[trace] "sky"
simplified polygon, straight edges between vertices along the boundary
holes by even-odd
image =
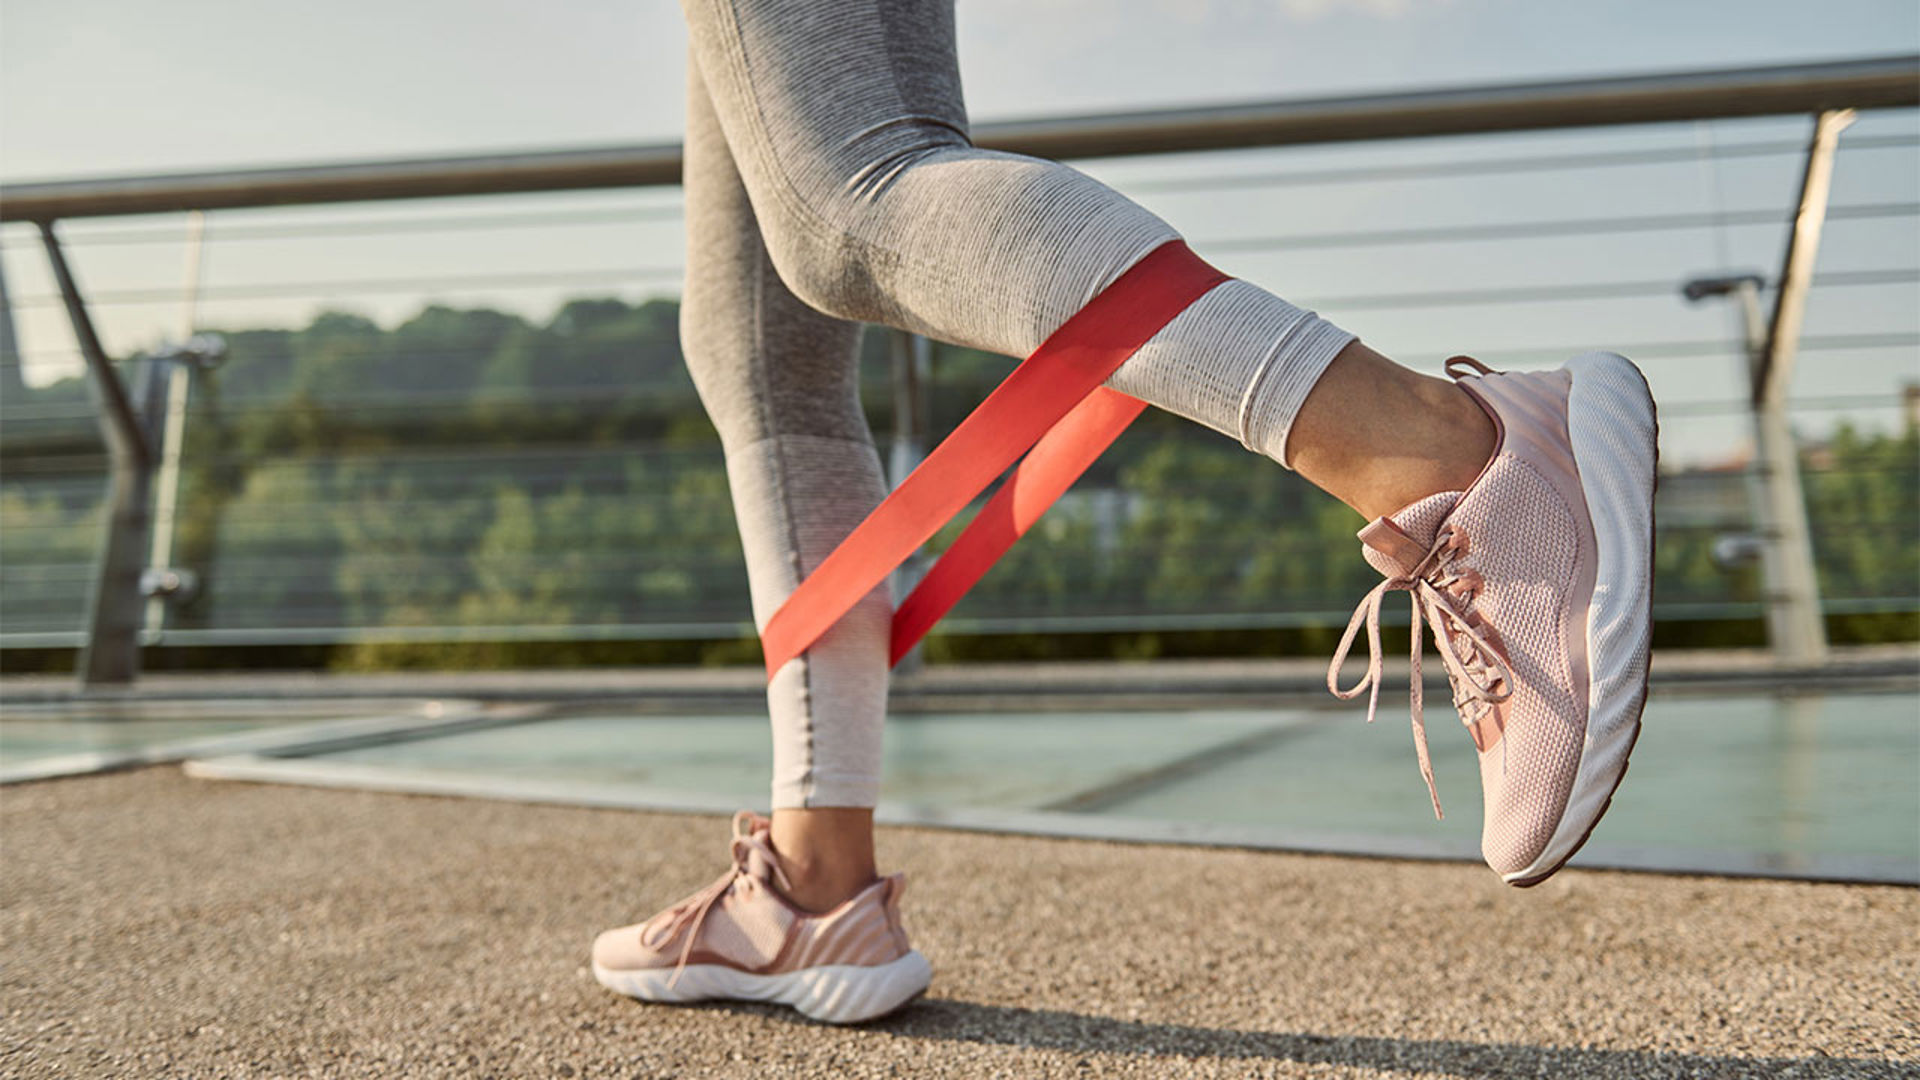
[[[676,7],[651,1],[341,0],[322,6],[234,0],[52,2],[0,1],[0,182],[678,140],[684,103],[685,33]],[[1083,166],[1164,215],[1205,253],[1218,241],[1226,268],[1311,305],[1395,354],[1429,365],[1453,350],[1519,355],[1577,346],[1728,337],[1729,313],[1676,300],[1382,309],[1356,301],[1383,293],[1671,278],[1731,269],[1776,270],[1800,167],[1793,153],[1708,160],[1714,147],[1805,142],[1808,120],[1788,118],[1096,162]],[[1909,0],[1611,0],[960,0],[958,15],[963,75],[975,120],[1851,58],[1920,51],[1920,6]],[[670,190],[213,214],[199,321],[202,325],[299,325],[322,306],[348,307],[394,323],[430,300],[511,307],[541,319],[572,292],[671,293],[682,244],[676,220],[592,224],[593,213],[678,203]],[[1244,249],[1247,237],[1717,210],[1779,212],[1780,223],[1560,241]],[[1483,176],[1452,181],[1322,183],[1223,194],[1164,191],[1168,179],[1666,147],[1701,149],[1701,158],[1654,167]],[[83,285],[104,298],[182,288],[184,222],[176,217],[67,225]],[[1920,193],[1920,152],[1873,143],[1920,133],[1912,110],[1865,115],[1845,137],[1835,204],[1911,203]],[[29,234],[10,226],[0,237],[32,382],[72,371],[71,345]],[[1888,395],[1920,374],[1913,345],[1807,355],[1795,390],[1828,397]],[[1913,284],[1820,290],[1810,306],[1808,334],[1920,334]],[[248,228],[529,211],[581,214],[581,223],[536,230],[455,230],[274,240],[245,238]],[[1820,269],[1847,272],[1920,266],[1920,227],[1910,215],[1832,223]],[[109,350],[128,351],[179,335],[186,317],[176,299],[97,304]],[[1707,404],[1733,394],[1733,360],[1694,355],[1649,370],[1663,398]],[[663,279],[607,287],[497,288],[463,283],[475,273],[619,273],[661,267]],[[1708,457],[1739,439],[1738,418],[1700,416],[1677,444]],[[325,284],[303,296],[232,295],[276,282]],[[363,296],[335,283],[376,279],[424,283]],[[139,245],[103,242],[131,230],[150,234]]]
[[[321,6],[244,0],[88,0],[9,0],[0,7],[0,180],[677,139],[682,127],[685,34],[677,7],[654,0],[404,0],[338,0]],[[958,14],[963,72],[975,119],[1387,90],[1460,83],[1571,77],[1880,55],[1920,49],[1920,6],[1905,0],[1608,0],[960,0]]]

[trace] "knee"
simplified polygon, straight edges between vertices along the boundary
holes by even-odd
[[[689,273],[680,310],[681,351],[695,388],[724,443],[730,450],[782,434],[808,435],[871,443],[859,397],[858,353],[862,326],[820,314],[784,288],[758,249],[719,266],[703,266]]]

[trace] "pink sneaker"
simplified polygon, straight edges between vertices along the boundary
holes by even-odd
[[[816,915],[791,906],[780,890],[789,886],[770,843],[769,820],[742,810],[733,820],[732,868],[712,885],[643,923],[601,933],[593,945],[593,971],[606,987],[645,1001],[679,1003],[716,999],[774,1002],[791,1006],[810,1018],[833,1023],[863,1022],[896,1010],[927,990],[931,966],[908,942],[897,905],[905,880],[897,874],[880,880],[831,911]]]
[[[1369,720],[1374,716],[1381,678],[1379,608],[1389,591],[1408,591],[1414,608],[1411,708],[1419,764],[1439,813],[1422,720],[1420,622],[1430,626],[1453,687],[1454,702],[1479,751],[1485,801],[1482,849],[1488,864],[1516,887],[1534,885],[1555,873],[1590,836],[1625,772],[1644,706],[1649,654],[1653,495],[1657,462],[1655,409],[1644,378],[1631,362],[1610,352],[1584,353],[1554,372],[1496,373],[1470,358],[1454,357],[1446,369],[1495,421],[1497,449],[1469,489],[1432,495],[1368,525],[1359,533],[1366,561],[1387,576],[1357,608],[1329,670],[1329,689],[1347,699],[1370,687]],[[1338,670],[1364,621],[1371,651],[1367,676],[1350,690],[1338,687]]]

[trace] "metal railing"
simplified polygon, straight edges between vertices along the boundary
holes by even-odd
[[[1842,62],[1463,88],[979,124],[974,141],[985,148],[1059,159],[1105,157],[1725,118],[1916,105],[1916,56],[1891,56]],[[672,144],[55,182],[14,186],[0,209],[0,221],[32,221],[236,208],[679,184],[680,146]]]
[[[1761,280],[1738,276],[1693,282],[1689,296],[1729,295],[1741,302],[1754,390],[1749,403],[1760,450],[1753,470],[1754,544],[1765,573],[1762,603],[1782,655],[1808,661],[1820,656],[1820,606],[1785,393],[1822,221],[1913,217],[1917,205],[1902,201],[1826,206],[1838,133],[1854,110],[1920,105],[1920,57],[1901,56],[1836,63],[1472,88],[983,125],[975,133],[983,146],[1065,158],[1104,157],[1801,114],[1816,116],[1801,195],[1769,319],[1760,314]],[[741,619],[671,618],[545,626],[482,624],[390,627],[295,624],[277,636],[263,628],[167,629],[164,600],[192,577],[168,564],[187,384],[194,366],[212,361],[205,341],[147,365],[143,392],[130,395],[93,329],[91,307],[73,278],[56,220],[405,199],[677,184],[678,147],[641,147],[13,185],[0,200],[0,221],[35,224],[63,306],[97,391],[95,419],[109,453],[111,485],[85,632],[0,629],[0,645],[85,644],[84,681],[124,682],[137,672],[139,643],[727,636]],[[1765,223],[1765,210],[1309,233],[1195,242],[1201,250],[1339,249],[1639,233]],[[1355,294],[1305,299],[1333,311],[1613,300],[1672,295],[1679,280],[1644,279],[1520,287]],[[1162,613],[1145,617],[1132,611],[1055,616],[1011,611],[996,617],[958,612],[956,626],[980,630],[1273,626],[1315,621],[1327,613]],[[910,465],[930,428],[926,349],[902,342],[895,347],[895,472]],[[1685,155],[1665,149],[1407,166],[1416,175],[1515,174]],[[1337,167],[1260,176],[1218,175],[1158,182],[1162,189],[1221,190],[1235,186],[1342,181]],[[566,271],[552,276],[470,274],[473,285],[591,284],[606,274]],[[537,227],[560,214],[419,221],[424,229]],[[1913,282],[1914,269],[1826,273],[1823,284],[1869,288]],[[1889,334],[1827,335],[1820,348],[1910,347],[1913,335]],[[93,303],[178,302],[178,289],[97,292]],[[324,282],[249,285],[250,295],[305,295]],[[1712,352],[1713,342],[1650,342],[1642,354]],[[1138,521],[1138,511],[1095,497],[1081,511]],[[345,287],[401,291],[446,281],[347,281]],[[619,279],[677,277],[677,267],[621,268]],[[1777,140],[1730,148],[1729,154],[1778,154],[1790,148]],[[436,401],[362,403],[401,412],[434,409]],[[591,406],[601,391],[555,392],[562,402]],[[9,427],[50,421],[50,413],[10,413]],[[1916,139],[1883,135],[1881,145],[1912,147]],[[688,535],[690,549],[717,539]],[[372,221],[362,231],[406,226]]]

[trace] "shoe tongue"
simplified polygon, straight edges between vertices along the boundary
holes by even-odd
[[[735,838],[735,861],[747,875],[783,891],[787,888],[787,880],[777,855],[771,845],[770,823],[757,818],[749,835]]]
[[[1363,543],[1363,558],[1379,572],[1388,577],[1409,575],[1433,546],[1440,526],[1462,496],[1462,491],[1441,492],[1419,500],[1386,517],[1376,518],[1357,534]]]

